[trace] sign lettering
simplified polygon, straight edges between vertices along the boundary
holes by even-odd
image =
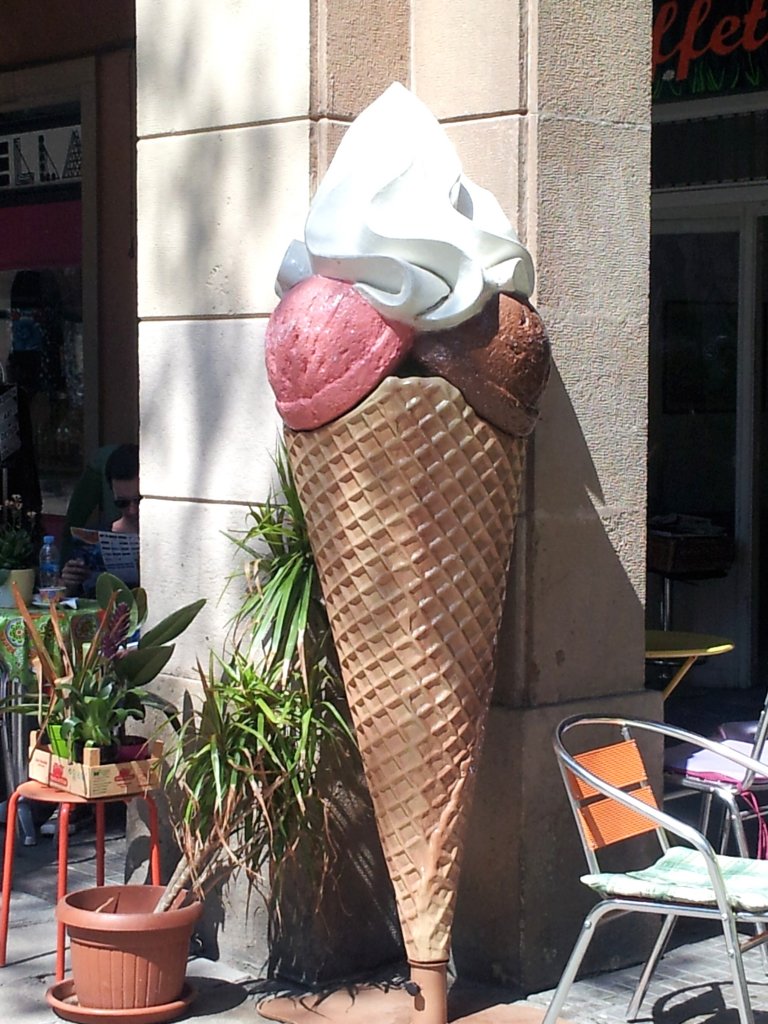
[[[768,88],[768,0],[655,0],[652,40],[654,99],[663,100],[686,98],[699,95],[721,95]]]

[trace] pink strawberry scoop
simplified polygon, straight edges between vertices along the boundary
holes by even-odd
[[[285,294],[270,318],[266,333],[266,363],[269,380],[277,400],[277,408],[285,423],[294,430],[309,430],[327,424],[352,408],[372,391],[398,364],[411,347],[415,331],[409,325],[387,322],[349,283],[311,275]]]

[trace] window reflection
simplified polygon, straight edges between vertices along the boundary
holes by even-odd
[[[37,270],[0,270],[0,354],[7,381],[15,383],[24,391],[29,404],[33,440],[44,510],[47,514],[63,514],[73,485],[83,466],[83,343],[81,297],[81,270],[78,265]]]
[[[82,153],[79,103],[0,111],[0,363],[6,381],[18,385],[21,403],[28,408],[31,428],[29,441],[14,459],[31,463],[39,474],[43,513],[63,515],[73,486],[83,467],[84,425],[82,298],[82,218],[81,195]]]

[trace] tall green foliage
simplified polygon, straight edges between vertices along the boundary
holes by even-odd
[[[162,906],[171,904],[178,889],[191,883],[204,892],[235,867],[243,867],[253,880],[260,882],[266,865],[273,894],[279,891],[282,872],[288,862],[300,859],[307,870],[322,872],[329,851],[322,775],[353,748],[334,647],[301,505],[285,455],[281,452],[276,459],[279,491],[249,510],[245,535],[231,538],[246,556],[246,592],[234,623],[231,651],[222,659],[211,659],[207,673],[201,670],[202,701],[194,711],[188,709],[169,774],[184,796],[175,829],[184,855]]]

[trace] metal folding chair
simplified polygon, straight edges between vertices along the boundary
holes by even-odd
[[[667,747],[665,754],[665,770],[668,787],[667,801],[685,794],[700,793],[702,798],[699,829],[707,833],[714,800],[719,803],[723,811],[718,846],[720,853],[726,853],[731,832],[739,854],[745,858],[751,855],[768,856],[768,832],[762,818],[761,797],[768,792],[768,753],[765,748],[768,737],[768,690],[759,719],[755,721],[723,723],[719,728],[717,738],[724,747],[760,762],[760,770],[744,769],[723,755],[690,743]],[[745,824],[755,819],[758,823],[758,841],[756,850],[750,851]]]
[[[636,738],[643,735],[671,738],[711,750],[734,763],[734,769],[760,771],[760,763],[715,741],[663,723],[604,716],[574,716],[558,725],[554,738],[554,749],[590,871],[581,880],[602,898],[589,910],[542,1024],[555,1024],[599,922],[605,917],[635,912],[661,916],[662,926],[626,1011],[628,1021],[636,1018],[657,965],[666,947],[678,917],[708,918],[722,927],[728,964],[735,989],[740,1024],[755,1024],[742,959],[742,951],[768,939],[766,930],[740,944],[737,924],[759,925],[768,921],[768,861],[718,855],[706,837],[696,828],[659,809]],[[606,848],[640,836],[648,836],[659,855],[630,871],[601,872],[598,855]],[[671,845],[670,835],[688,845]],[[635,843],[626,848],[639,857]]]
[[[28,776],[28,760],[29,734],[35,726],[35,721],[26,715],[5,713],[0,715],[0,752],[2,756],[2,767],[6,790],[6,798],[0,807],[3,822],[7,813],[7,805],[11,795]],[[35,845],[37,841],[37,832],[32,807],[29,801],[21,801],[18,808],[18,822],[25,846]],[[0,664],[0,701],[4,702],[23,703],[21,682],[17,679],[12,679],[6,667]]]

